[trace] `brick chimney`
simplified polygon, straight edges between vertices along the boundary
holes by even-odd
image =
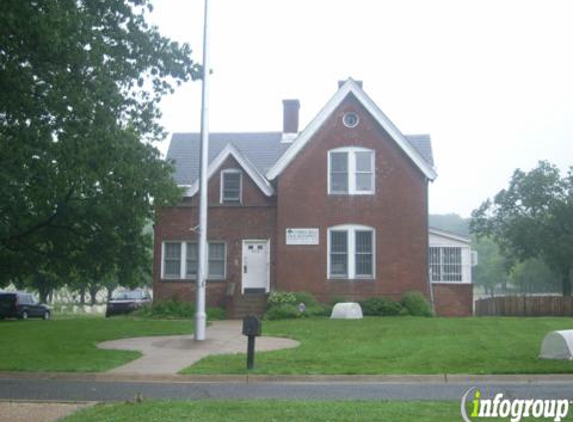
[[[283,102],[283,136],[288,134],[295,135],[298,133],[299,123],[299,114],[300,104],[299,100],[295,99],[284,99]]]

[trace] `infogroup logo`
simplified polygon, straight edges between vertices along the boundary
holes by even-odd
[[[482,396],[482,392],[476,387],[472,387],[463,394],[461,402],[461,413],[462,417],[465,422],[475,422],[481,419],[494,418],[506,418],[512,422],[519,422],[525,419],[538,419],[551,420],[555,422],[559,422],[568,415],[571,401],[566,399],[505,399],[503,393],[495,394],[492,399],[487,399]]]

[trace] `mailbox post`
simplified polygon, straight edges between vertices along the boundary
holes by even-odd
[[[255,340],[256,337],[261,335],[261,322],[259,318],[253,315],[248,315],[243,319],[243,323],[242,334],[248,337],[247,358],[247,369],[252,370],[254,366]]]

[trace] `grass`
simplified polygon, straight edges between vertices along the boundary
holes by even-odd
[[[311,402],[295,401],[207,401],[187,402],[165,401],[145,401],[139,405],[130,403],[107,405],[98,405],[81,411],[63,420],[62,422],[117,422],[138,420],[138,422],[167,421],[175,422],[184,421],[211,422],[228,421],[238,422],[257,421],[289,422],[296,421],[385,421],[402,422],[418,421],[433,422],[452,421],[461,420],[458,402],[403,402],[315,401]],[[498,419],[487,419],[492,422]]]
[[[256,354],[254,373],[263,374],[422,374],[459,373],[464,374],[573,373],[573,362],[537,359],[543,337],[550,331],[573,327],[573,318],[441,318],[386,317],[349,321],[320,318],[263,322],[263,335],[285,337],[301,341],[299,348]],[[246,374],[244,354],[208,357],[181,372],[190,374]]]
[[[99,317],[78,318],[46,321],[38,320],[10,320],[0,321],[0,371],[26,371],[96,372],[105,371],[124,364],[141,356],[140,352],[103,350],[97,348],[96,344],[103,341],[124,338],[148,336],[186,334],[191,333],[192,325],[190,321],[171,321],[139,320],[132,318],[116,318],[106,319]]]

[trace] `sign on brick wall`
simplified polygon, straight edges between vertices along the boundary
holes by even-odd
[[[319,228],[286,228],[286,245],[319,245]]]

